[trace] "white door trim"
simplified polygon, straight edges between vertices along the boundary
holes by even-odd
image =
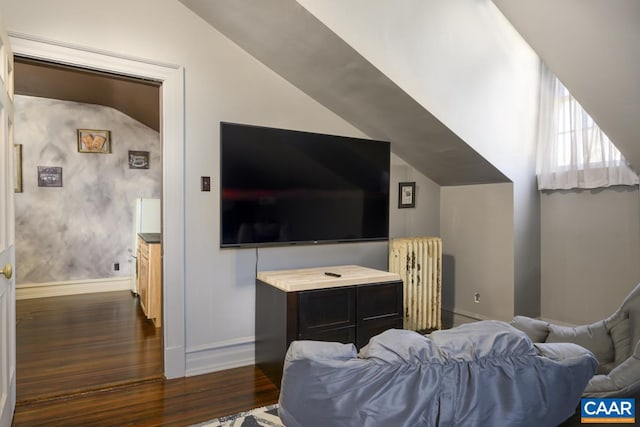
[[[11,427],[16,401],[16,335],[15,286],[15,275],[10,273],[15,267],[14,224],[15,226],[14,207],[15,162],[13,140],[13,121],[14,114],[13,105],[13,56],[9,40],[2,24],[0,24],[0,204],[0,268],[4,272],[0,276],[0,427]]]
[[[184,110],[184,67],[176,65],[161,63],[145,59],[129,57],[114,53],[53,41],[19,33],[9,32],[11,42],[14,54],[26,57],[120,74],[161,81],[161,126],[163,173],[162,223],[163,241],[163,320],[164,342],[164,371],[166,378],[176,378],[185,376],[186,363],[185,342],[185,290],[184,275],[185,265],[184,160]]]

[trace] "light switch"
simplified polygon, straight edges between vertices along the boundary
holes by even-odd
[[[204,192],[209,192],[210,190],[211,183],[210,178],[209,176],[202,176],[201,179],[201,191]]]

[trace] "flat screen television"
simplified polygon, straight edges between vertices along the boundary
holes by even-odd
[[[389,211],[390,146],[389,142],[222,122],[220,127],[221,215],[220,247],[262,246],[384,240],[388,239]]]

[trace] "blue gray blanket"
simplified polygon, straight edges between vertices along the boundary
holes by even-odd
[[[292,343],[286,356],[279,404],[279,415],[287,427],[342,426],[556,426],[574,413],[586,384],[597,370],[597,360],[589,351],[575,344],[533,344],[527,335],[503,322],[482,321],[424,335],[404,330],[389,330],[375,337],[357,354],[354,345],[311,341],[297,341]]]

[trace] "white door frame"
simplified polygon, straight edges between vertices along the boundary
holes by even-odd
[[[14,54],[21,56],[69,65],[161,81],[161,125],[163,176],[162,183],[163,291],[164,373],[166,378],[185,377],[186,367],[185,334],[185,311],[184,256],[185,250],[184,209],[185,205],[184,194],[184,67],[124,56],[116,53],[100,51],[75,45],[66,44],[22,34],[9,32],[10,40]]]
[[[10,43],[4,30],[0,23],[0,204],[0,268],[3,272],[0,276],[0,427],[10,427],[15,409],[16,393],[16,387],[15,292],[15,275],[11,273],[15,265],[14,227],[15,223],[14,210],[14,198],[15,170],[13,138],[13,58]]]

